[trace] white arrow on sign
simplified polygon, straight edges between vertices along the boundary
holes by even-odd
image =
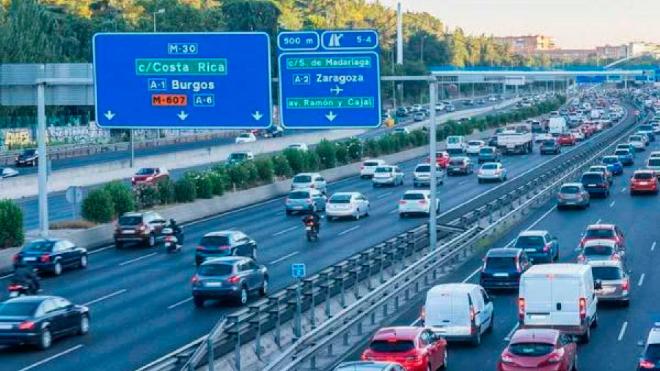
[[[252,112],[252,117],[257,121],[259,121],[263,116],[260,112],[260,110],[259,112],[258,110],[253,113]]]
[[[108,110],[104,115],[108,120],[112,120],[115,116],[115,112],[114,114],[111,110]]]
[[[188,116],[188,114],[184,111],[183,110],[177,115],[181,121],[186,120],[186,119]]]
[[[331,88],[330,91],[334,93],[336,94],[334,95],[338,95],[345,89],[340,88],[337,84],[335,87],[336,88]]]
[[[336,115],[331,111],[329,113],[324,116],[331,122],[338,116]]]

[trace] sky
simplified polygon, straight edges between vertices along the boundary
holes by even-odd
[[[450,29],[459,26],[468,34],[484,34],[498,36],[540,34],[554,37],[558,46],[565,49],[580,48],[590,48],[607,44],[614,45],[637,41],[660,43],[660,0],[401,0],[403,9],[414,11],[426,11],[441,19]],[[395,7],[398,0],[373,0],[387,6]]]

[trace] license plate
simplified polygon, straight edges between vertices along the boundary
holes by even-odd
[[[532,248],[527,248],[526,247],[525,252],[536,252],[536,249]]]
[[[299,210],[302,209],[302,206],[293,206],[293,209]]]
[[[530,319],[539,320],[545,319],[548,316],[544,315],[529,315]]]
[[[122,230],[122,233],[125,234],[133,234],[136,232],[133,230]]]
[[[26,257],[22,259],[26,262],[31,262],[36,261],[36,257]]]
[[[496,277],[508,277],[508,273],[494,273],[493,276]]]
[[[205,286],[208,287],[218,287],[222,286],[222,283],[220,282],[209,282],[205,283]]]
[[[604,287],[600,290],[596,290],[597,293],[600,294],[610,294],[614,293],[616,289],[613,287]]]
[[[306,230],[309,231],[313,230],[312,229],[312,227],[310,226],[306,226]]]
[[[11,324],[0,324],[0,330],[8,330],[12,329],[13,325]]]
[[[598,185],[596,184],[589,184],[586,186],[591,187],[595,187]]]

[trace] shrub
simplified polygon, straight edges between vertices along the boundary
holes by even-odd
[[[196,194],[197,198],[208,199],[213,198],[213,185],[207,174],[199,175],[195,180],[195,186]]]
[[[305,152],[299,151],[301,150],[287,148],[282,152],[283,156],[287,159],[288,163],[291,168],[293,173],[296,174],[304,171],[305,167],[304,157],[303,156]]]
[[[377,142],[373,139],[367,139],[364,143],[364,151],[367,157],[377,157],[380,153],[379,147]]]
[[[135,210],[135,197],[133,191],[130,186],[120,181],[114,181],[104,185],[103,189],[110,195],[114,208],[115,217],[123,214],[127,212]]]
[[[352,161],[357,161],[362,159],[363,155],[363,150],[364,150],[362,142],[361,143],[359,139],[351,139],[348,143],[347,147],[348,155],[349,159]]]
[[[193,202],[196,198],[196,189],[194,184],[188,177],[184,177],[174,183],[175,195],[175,200],[178,202]]]
[[[218,196],[223,196],[224,192],[226,186],[223,175],[215,171],[210,171],[206,176],[209,181],[210,181],[212,194]]]
[[[19,206],[13,200],[0,200],[0,248],[4,248],[18,246],[22,245],[24,241],[23,220],[23,213]]]
[[[159,195],[157,187],[147,185],[143,185],[145,186],[140,186],[136,188],[136,195],[140,208],[150,208],[158,204],[160,200],[160,195]]]
[[[342,165],[347,164],[349,160],[348,155],[347,143],[337,143],[335,147],[335,153],[336,159],[338,164]]]
[[[320,159],[318,155],[315,151],[308,151],[306,152],[302,152],[303,156],[304,166],[305,171],[317,171],[320,169],[321,163]]]
[[[249,175],[246,168],[240,164],[233,164],[235,165],[228,166],[227,169],[228,174],[232,187],[240,188],[244,187],[247,183],[247,179]]]
[[[83,218],[94,223],[105,223],[110,222],[115,214],[114,206],[110,194],[102,188],[94,190],[92,190],[83,200],[81,208]]]
[[[322,139],[315,149],[320,161],[320,167],[323,169],[327,169],[335,167],[336,163],[336,152],[335,145],[326,139]]]
[[[159,182],[157,186],[158,193],[159,197],[159,204],[170,204],[175,202],[175,193],[174,184],[171,179],[168,178]]]
[[[240,166],[244,168],[245,170],[246,177],[245,182],[247,186],[251,186],[256,184],[258,180],[259,176],[257,168],[254,161],[248,161],[240,164]]]
[[[279,177],[292,177],[293,171],[289,164],[287,158],[281,155],[277,155],[272,158],[274,174]]]
[[[270,158],[265,158],[261,159],[255,160],[255,164],[259,180],[265,183],[271,183],[272,181],[274,172],[273,167],[273,163]]]

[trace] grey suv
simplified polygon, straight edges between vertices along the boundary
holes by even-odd
[[[192,294],[195,307],[202,307],[206,300],[230,298],[237,300],[240,305],[246,305],[250,293],[257,292],[262,296],[266,296],[268,292],[268,271],[266,267],[257,263],[249,257],[222,257],[208,260],[199,266],[196,273],[192,279]]]

